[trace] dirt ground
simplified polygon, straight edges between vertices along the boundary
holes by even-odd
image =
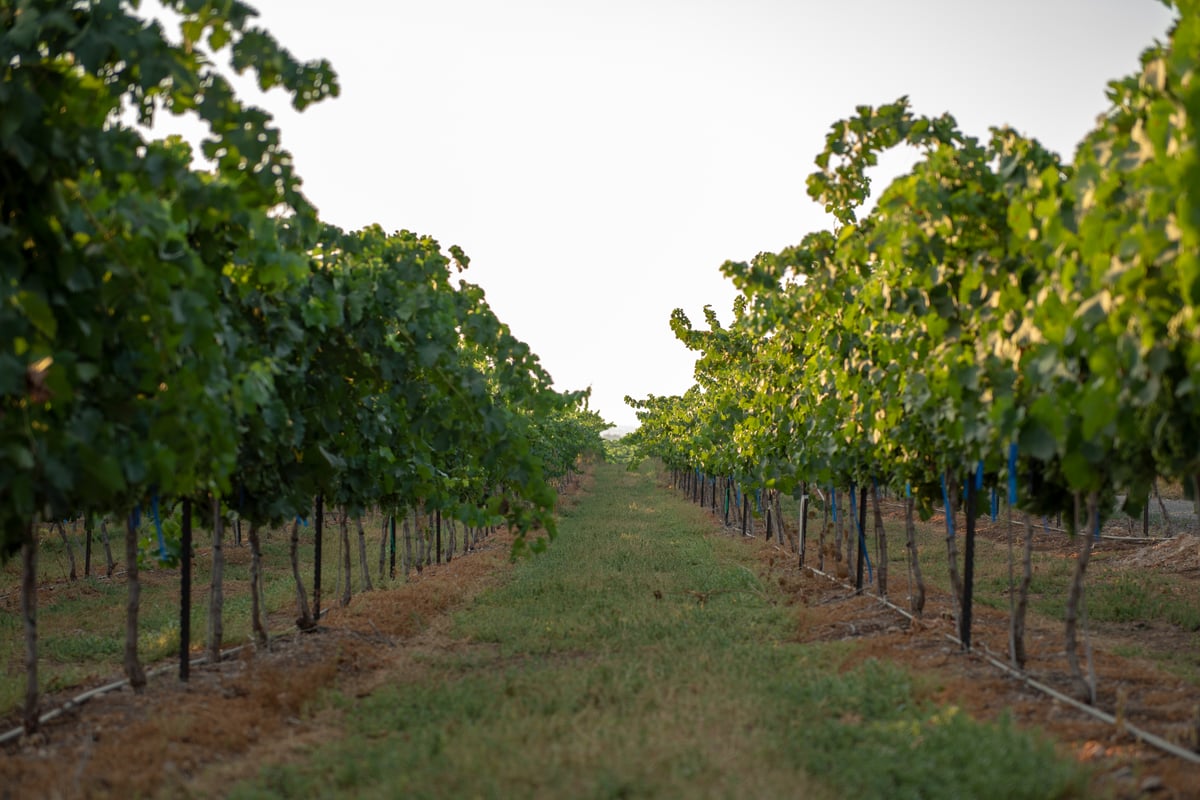
[[[1200,798],[1200,766],[1143,744],[1116,725],[1108,724],[1034,689],[990,664],[986,654],[1007,663],[1009,614],[976,605],[972,628],[973,654],[946,637],[957,634],[949,595],[930,590],[922,619],[912,622],[874,597],[859,594],[837,579],[800,569],[796,555],[760,540],[755,543],[762,566],[761,577],[778,583],[801,608],[798,636],[802,641],[853,640],[857,646],[848,667],[872,657],[906,665],[916,675],[934,682],[939,702],[958,705],[979,719],[995,719],[1006,713],[1021,725],[1046,731],[1075,758],[1096,769],[1095,794],[1120,798]],[[1113,651],[1136,642],[1145,651],[1179,646],[1179,632],[1127,625],[1091,626],[1097,684],[1097,707],[1171,742],[1200,754],[1200,689],[1149,660],[1117,656]],[[1032,678],[1072,697],[1077,695],[1067,667],[1062,623],[1039,618],[1031,613],[1026,626],[1027,672]],[[1200,579],[1200,537],[1184,536],[1155,545],[1105,542],[1102,546],[1129,551],[1119,558],[1131,569],[1165,568]],[[890,599],[903,608],[909,604],[905,575],[897,575]],[[1065,539],[1039,545],[1073,559],[1075,544]],[[815,565],[814,548],[807,555]]]
[[[190,683],[179,683],[174,669],[151,679],[143,694],[134,694],[128,688],[105,694],[45,725],[43,731],[6,748],[0,763],[0,798],[124,798],[141,796],[198,797],[220,796],[235,778],[252,776],[263,762],[284,760],[334,733],[323,725],[321,714],[305,714],[305,705],[335,683],[343,692],[364,693],[411,647],[437,647],[452,613],[508,572],[512,535],[502,532],[481,542],[476,552],[430,568],[395,590],[358,595],[346,609],[331,609],[316,632],[279,635],[265,652],[248,648],[216,665],[193,667]],[[61,697],[46,697],[42,708],[55,708],[80,690],[75,689]]]
[[[126,689],[104,695],[45,726],[44,732],[7,747],[0,761],[0,798],[124,798],[133,796],[206,797],[220,795],[234,781],[254,775],[262,764],[300,757],[306,748],[338,734],[331,718],[306,711],[306,704],[333,684],[346,694],[363,696],[420,652],[456,646],[449,635],[450,613],[508,574],[510,538],[503,533],[485,541],[478,552],[426,570],[420,577],[396,589],[357,596],[348,608],[332,610],[316,633],[278,636],[269,651],[242,650],[240,656],[194,670],[191,682],[180,685],[172,671],[155,677],[140,696]],[[759,561],[761,578],[778,584],[797,609],[797,638],[803,641],[852,640],[857,644],[848,666],[871,657],[904,663],[933,688],[939,701],[960,706],[979,718],[992,719],[1008,712],[1020,725],[1044,729],[1069,753],[1097,769],[1096,793],[1121,798],[1200,798],[1200,767],[1142,745],[1120,730],[1046,698],[944,638],[955,631],[945,596],[931,595],[924,619],[913,625],[895,611],[828,578],[800,570],[795,555],[760,540],[747,540]],[[1148,633],[1112,630],[1093,636],[1102,709],[1121,707],[1128,721],[1175,741],[1196,743],[1200,696],[1195,686],[1170,675],[1155,663],[1111,655],[1124,638]],[[1069,694],[1061,625],[1030,618],[1028,640],[1031,674]],[[976,612],[975,642],[1005,657],[1008,615],[980,607]],[[1139,546],[1126,555],[1132,568],[1146,568],[1158,558],[1178,566],[1182,552],[1170,558]],[[902,575],[892,599],[906,604]]]

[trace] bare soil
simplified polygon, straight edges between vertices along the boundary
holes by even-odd
[[[799,567],[797,554],[755,539],[761,578],[777,583],[800,608],[797,638],[802,641],[850,640],[855,644],[846,668],[871,658],[905,664],[919,680],[932,682],[938,702],[960,706],[978,719],[995,720],[1006,714],[1022,726],[1046,731],[1068,754],[1095,769],[1095,794],[1123,798],[1200,798],[1200,766],[1145,745],[1126,732],[1041,693],[990,664],[984,655],[1008,662],[1009,613],[976,605],[972,627],[973,653],[947,638],[957,634],[950,595],[928,588],[924,616],[914,623],[868,594],[859,595],[846,583]],[[1153,659],[1122,657],[1115,652],[1135,644],[1144,652],[1158,652],[1181,646],[1180,632],[1170,626],[1148,626],[1140,623],[1093,625],[1091,636],[1097,680],[1097,708],[1200,754],[1200,692],[1195,684],[1171,674]],[[1027,674],[1068,696],[1078,697],[1066,663],[1063,623],[1029,614],[1026,625]],[[1105,542],[1102,546],[1129,551],[1119,559],[1129,570],[1160,568],[1197,579],[1200,537],[1183,536],[1154,545]],[[1042,550],[1073,559],[1075,544],[1065,537],[1041,542]],[[906,609],[909,604],[905,575],[893,576],[891,601]],[[816,553],[811,550],[807,564],[816,564]],[[1190,588],[1200,592],[1200,581]]]
[[[347,608],[330,611],[317,632],[276,637],[268,651],[243,650],[239,657],[196,669],[189,684],[178,683],[173,672],[155,677],[141,695],[124,689],[98,698],[45,726],[42,732],[8,747],[0,761],[0,798],[51,797],[123,798],[140,796],[205,797],[222,795],[234,781],[255,775],[262,765],[300,759],[308,747],[339,735],[336,713],[321,710],[321,692],[335,687],[346,696],[363,696],[401,671],[420,669],[421,653],[462,646],[449,633],[452,613],[508,574],[511,537],[501,534],[484,541],[478,552],[426,570],[409,583],[395,589],[358,595]],[[1200,767],[1142,745],[1120,730],[1048,699],[946,639],[954,630],[947,596],[931,591],[924,618],[914,624],[884,605],[833,580],[800,569],[795,554],[757,539],[749,540],[764,580],[777,584],[797,611],[796,639],[803,641],[853,640],[846,668],[873,657],[905,664],[941,703],[957,705],[981,720],[1010,715],[1019,725],[1044,730],[1069,754],[1096,769],[1095,793],[1118,798],[1200,798]],[[1123,642],[1162,635],[1161,647],[1171,647],[1171,632],[1109,628],[1092,633],[1102,709],[1120,708],[1130,722],[1195,748],[1200,698],[1196,686],[1169,674],[1157,662],[1114,655]],[[1070,694],[1060,623],[1030,616],[1028,638],[1030,670],[1037,678]],[[1198,580],[1189,541],[1178,540],[1157,545],[1129,547],[1123,558],[1129,569],[1169,568]],[[1007,640],[1007,613],[977,608],[974,642],[1003,656]],[[903,575],[893,578],[893,600],[906,606]]]
[[[237,657],[193,669],[190,683],[180,684],[173,671],[151,680],[143,693],[135,694],[127,688],[101,696],[44,726],[40,733],[9,747],[0,763],[0,797],[125,798],[143,796],[220,796],[234,778],[252,776],[262,764],[295,758],[304,749],[336,734],[311,707],[323,690],[335,687],[351,695],[369,690],[410,648],[439,647],[451,613],[508,572],[512,537],[506,532],[482,541],[477,551],[446,564],[431,566],[397,589],[357,595],[348,607],[332,609],[315,632],[276,637],[267,651],[245,648]],[[47,709],[68,698],[46,698]]]

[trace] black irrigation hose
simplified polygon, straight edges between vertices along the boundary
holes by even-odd
[[[125,687],[130,681],[126,678],[83,692],[67,701],[61,706],[39,716],[39,726],[76,710],[90,699]],[[0,745],[4,745],[21,737],[24,733],[24,726],[19,726],[0,734]],[[179,664],[172,662],[146,672],[146,677],[150,678],[177,669]],[[252,641],[221,652],[221,660],[223,661],[249,647],[257,646]],[[190,666],[198,666],[209,662],[209,656],[202,656],[189,661]],[[278,632],[270,635],[272,639],[277,638],[288,632]],[[323,617],[327,615],[332,609],[327,607],[319,614]]]
[[[1009,676],[1015,678],[1031,688],[1087,714],[1107,724],[1118,726],[1117,717],[1100,709],[1083,703],[1031,677],[1023,671],[1016,669],[1000,660],[989,650],[979,645],[964,649],[968,652],[977,655]],[[1143,742],[1162,751],[1194,764],[1200,764],[1200,755],[1123,720],[1118,727]],[[883,605],[899,613],[910,621],[914,620],[913,615],[899,606],[872,592],[864,591],[864,595],[873,598]],[[849,590],[854,588],[834,576],[807,565],[804,569],[821,576]],[[952,634],[944,634],[946,639],[962,647],[963,642]]]
[[[93,698],[122,688],[129,683],[128,679],[122,679],[84,692],[69,700],[60,707],[47,712],[39,717],[39,726],[64,714],[75,710],[84,703]],[[0,735],[0,746],[20,737],[25,732],[22,725]],[[254,642],[249,642],[221,652],[221,660],[223,661],[248,647],[256,646]],[[175,664],[167,664],[150,670],[147,674],[147,678],[157,676],[176,668]],[[208,655],[189,660],[190,665],[195,666],[209,663]],[[282,637],[287,632],[277,632],[269,635],[274,638]],[[327,608],[319,616],[325,616],[333,609]],[[113,575],[124,574],[120,571]]]
[[[125,678],[82,693],[65,702],[62,706],[42,714],[39,718],[39,726],[53,720],[62,715],[76,710],[90,699],[123,688],[129,684],[129,680]],[[254,641],[221,651],[220,660],[224,661],[249,647],[256,647]],[[22,725],[0,735],[0,746],[18,738],[25,733]],[[178,665],[172,662],[152,669],[146,673],[147,679],[176,670]],[[188,661],[190,666],[198,666],[210,662],[209,656],[205,655]],[[286,635],[287,631],[281,631],[270,635],[272,639]],[[332,609],[326,608],[320,616],[326,616]]]

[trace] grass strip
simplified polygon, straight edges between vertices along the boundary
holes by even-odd
[[[1051,744],[1006,722],[982,725],[954,707],[938,707],[926,699],[935,687],[890,664],[870,660],[848,672],[841,669],[852,644],[797,644],[797,615],[756,574],[750,551],[737,539],[714,535],[702,511],[658,489],[648,468],[636,473],[601,464],[592,493],[565,515],[549,552],[519,564],[510,581],[484,594],[456,619],[452,640],[420,651],[382,688],[362,698],[334,694],[327,701],[345,735],[310,751],[299,761],[266,767],[256,780],[233,788],[232,797],[662,797],[1051,798],[1083,795],[1086,776],[1071,762],[1058,759]]]

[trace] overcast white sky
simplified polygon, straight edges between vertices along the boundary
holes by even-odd
[[[309,195],[327,221],[352,229],[376,222],[389,230],[410,229],[465,248],[473,263],[464,277],[483,286],[496,313],[539,354],[561,390],[593,386],[593,407],[618,425],[635,423],[623,395],[676,394],[691,386],[693,358],[668,330],[669,314],[680,306],[697,322],[707,302],[727,320],[735,292],[717,270],[722,262],[784,247],[830,222],[806,194],[804,182],[829,126],[861,104],[881,104],[908,93],[918,113],[952,112],[968,132],[983,136],[990,125],[1009,124],[1068,156],[1105,106],[1105,83],[1134,70],[1141,50],[1168,30],[1170,14],[1155,0],[844,0],[425,0],[251,0],[266,27],[301,59],[328,57],[339,76],[343,96],[295,115],[278,94],[257,101],[275,113]],[[907,166],[892,160],[880,168],[892,173]]]

